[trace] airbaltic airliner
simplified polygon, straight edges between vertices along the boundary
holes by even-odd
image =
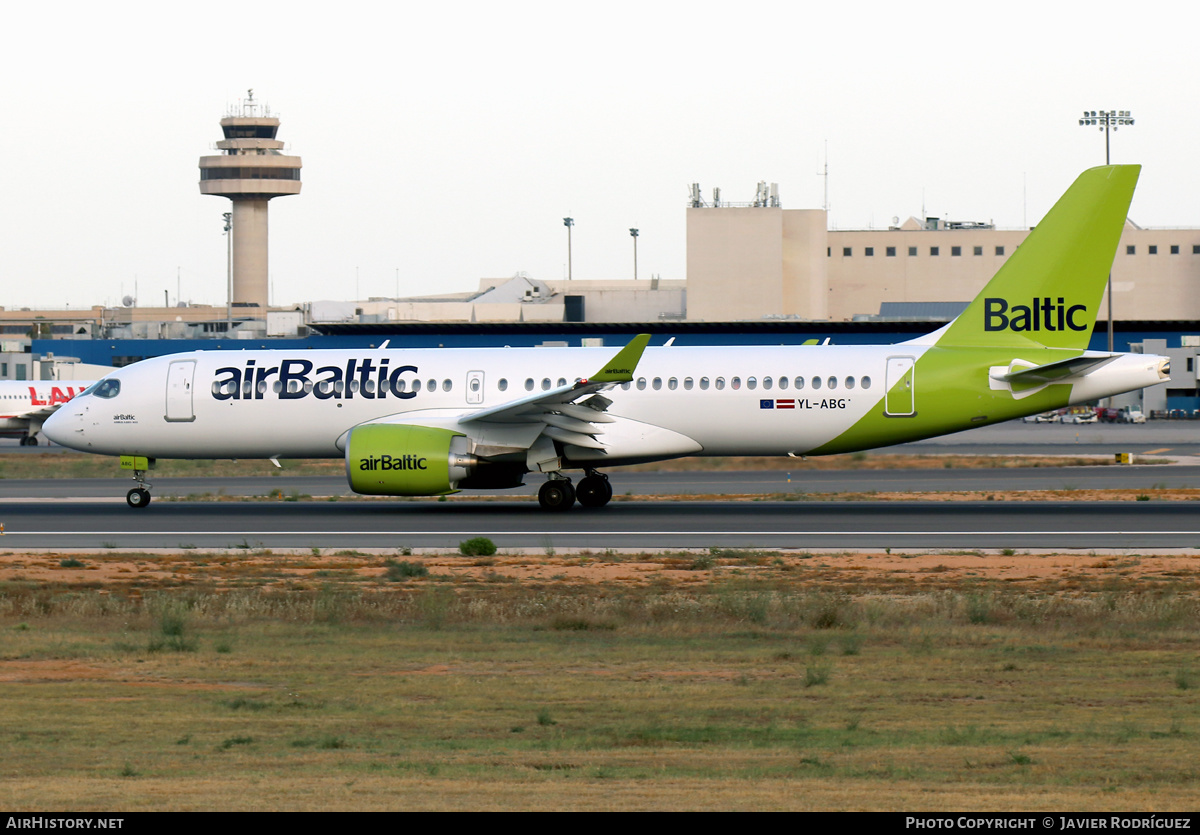
[[[94,383],[85,381],[71,381],[67,383],[55,381],[0,381],[0,437],[20,437],[20,445],[38,445],[38,435],[45,419],[62,405]]]
[[[1088,351],[1087,344],[1141,167],[1108,166],[1084,172],[960,316],[929,335],[891,346],[648,347],[651,337],[643,333],[614,354],[603,348],[397,349],[276,350],[192,352],[145,360],[114,372],[51,416],[42,430],[54,441],[76,449],[118,456],[137,482],[126,498],[131,507],[145,507],[151,499],[145,477],[156,458],[344,457],[350,487],[360,494],[411,496],[519,486],[530,472],[545,476],[538,498],[546,510],[604,506],[613,494],[602,468],[695,455],[819,455],[868,449],[956,432],[1130,391],[1169,380],[1167,357]],[[577,485],[565,473],[582,470]]]

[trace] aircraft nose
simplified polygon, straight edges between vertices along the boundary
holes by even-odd
[[[77,447],[82,441],[81,430],[82,426],[80,416],[75,409],[70,408],[70,404],[66,404],[51,415],[44,423],[41,430],[42,434],[50,440],[59,445],[69,447]]]

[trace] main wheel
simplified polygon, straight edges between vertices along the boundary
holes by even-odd
[[[143,488],[133,488],[127,494],[127,503],[132,508],[143,508],[149,505],[151,498],[149,491]]]
[[[607,477],[600,475],[586,476],[579,482],[576,492],[577,499],[583,507],[592,508],[604,507],[611,499],[613,493],[611,485]]]
[[[574,504],[576,497],[575,490],[570,481],[563,479],[551,479],[544,483],[539,490],[539,502],[542,508],[549,511],[561,512],[569,510]]]

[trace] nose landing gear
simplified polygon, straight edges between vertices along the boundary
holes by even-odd
[[[153,486],[145,481],[146,470],[134,470],[134,478],[139,486],[129,490],[126,497],[127,503],[130,507],[139,509],[147,507],[150,503],[151,499],[151,494],[148,488]]]

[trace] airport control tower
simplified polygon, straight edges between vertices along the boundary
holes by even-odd
[[[265,316],[268,303],[268,201],[274,197],[300,193],[301,157],[283,155],[284,144],[275,138],[280,120],[270,115],[269,109],[255,102],[250,89],[247,99],[220,121],[225,138],[215,144],[221,155],[200,157],[200,193],[228,197],[233,202],[232,221],[230,299],[233,306],[258,309],[259,315]]]

